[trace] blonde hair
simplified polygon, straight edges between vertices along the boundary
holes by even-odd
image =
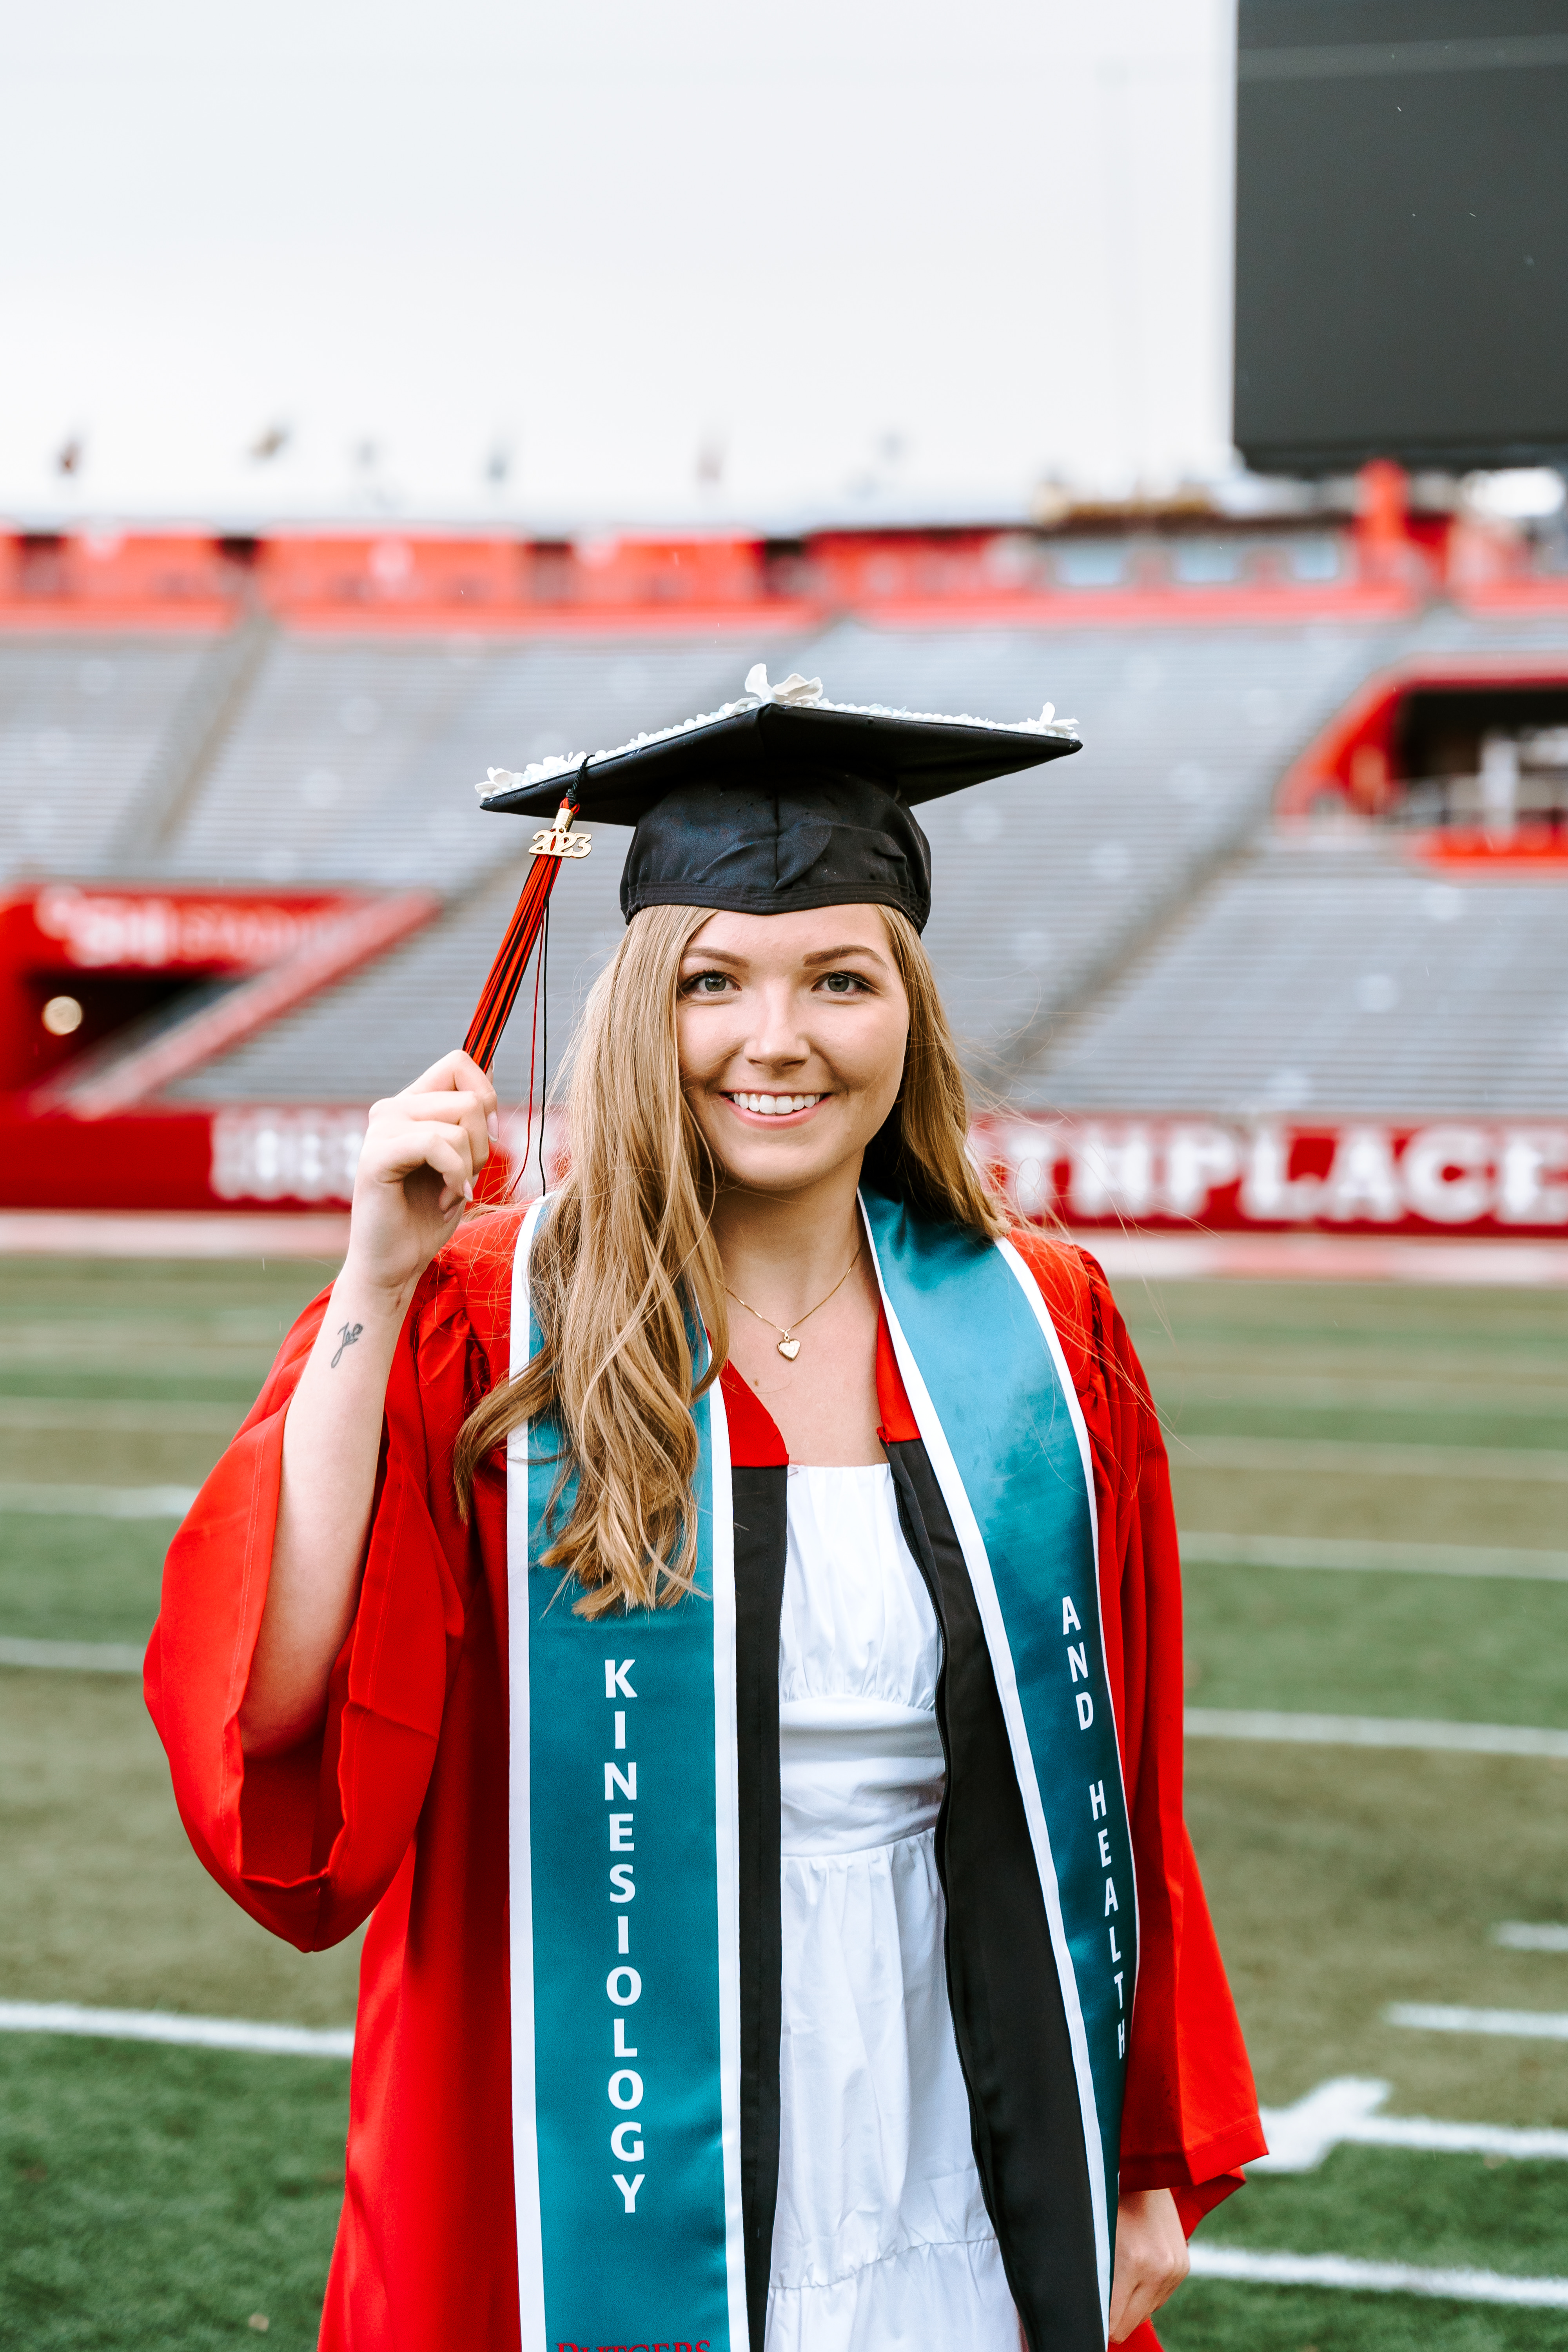
[[[454,1464],[459,1498],[467,1510],[478,1464],[522,1423],[550,1416],[565,1437],[543,1559],[580,1585],[579,1614],[671,1603],[691,1588],[698,1550],[692,1490],[700,1450],[692,1407],[723,1366],[730,1348],[727,1296],[710,1216],[721,1173],[680,1084],[676,1021],[679,962],[711,909],[671,905],[639,912],[588,997],[573,1054],[567,1101],[572,1165],[534,1240],[530,1286],[542,1344],[523,1371],[482,1400],[460,1430]],[[967,1153],[964,1081],[931,965],[914,926],[897,909],[881,908],[910,1009],[909,1038],[900,1100],[865,1155],[866,1177],[925,1214],[995,1239],[1010,1222]],[[692,1358],[698,1330],[708,1334],[700,1370]],[[562,1519],[565,1486],[574,1475],[576,1490]]]

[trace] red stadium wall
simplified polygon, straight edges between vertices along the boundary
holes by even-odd
[[[1561,1235],[1568,1231],[1568,1125],[1526,1120],[1229,1120],[1197,1118],[1064,1118],[1045,1114],[983,1118],[973,1130],[976,1149],[1014,1205],[1030,1220],[1056,1216],[1073,1225],[1181,1229]]]
[[[1033,1223],[1057,1217],[1079,1229],[1548,1236],[1568,1236],[1568,1126],[1530,1121],[1244,1121],[1138,1118],[1068,1120],[1046,1114],[982,1119],[974,1129],[975,1148],[1013,1204]],[[347,1205],[366,1118],[364,1106],[257,1106],[129,1110],[94,1120],[57,1114],[28,1118],[14,1104],[0,1108],[0,1208],[309,1211]],[[502,1192],[527,1147],[525,1120],[511,1120],[484,1190]],[[552,1177],[562,1161],[553,1116],[545,1155]]]

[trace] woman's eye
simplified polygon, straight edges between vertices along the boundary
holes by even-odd
[[[712,997],[724,992],[731,986],[728,975],[716,971],[708,971],[692,976],[684,984],[684,992],[689,997],[703,995]]]
[[[845,971],[826,975],[821,984],[829,992],[846,996],[859,992],[865,984],[858,975]]]

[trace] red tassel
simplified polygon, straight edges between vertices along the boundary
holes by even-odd
[[[481,995],[465,1042],[465,1050],[486,1072],[489,1070],[541,931],[548,901],[563,858],[559,849],[534,849],[531,867],[516,908]],[[576,804],[563,801],[549,838],[558,840],[569,834]]]

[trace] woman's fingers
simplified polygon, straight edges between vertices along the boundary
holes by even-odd
[[[466,1125],[428,1120],[409,1120],[370,1129],[362,1151],[361,1166],[368,1179],[397,1184],[426,1165],[446,1180],[455,1197],[470,1197],[477,1167],[484,1163],[477,1155],[474,1139]]]
[[[370,1123],[372,1132],[381,1127],[401,1127],[411,1121],[430,1120],[443,1125],[460,1124],[469,1135],[475,1170],[483,1167],[489,1158],[491,1142],[499,1139],[500,1125],[494,1089],[486,1086],[482,1092],[474,1088],[445,1090],[417,1087],[372,1107]]]
[[[1112,2343],[1121,2342],[1166,2302],[1188,2273],[1190,2256],[1177,2210],[1170,2190],[1124,2192],[1119,2202],[1115,2267],[1108,2331]]]
[[[485,1118],[499,1116],[499,1100],[487,1073],[465,1052],[458,1048],[445,1056],[413,1081],[405,1095],[443,1091],[461,1091],[473,1093],[482,1102]]]

